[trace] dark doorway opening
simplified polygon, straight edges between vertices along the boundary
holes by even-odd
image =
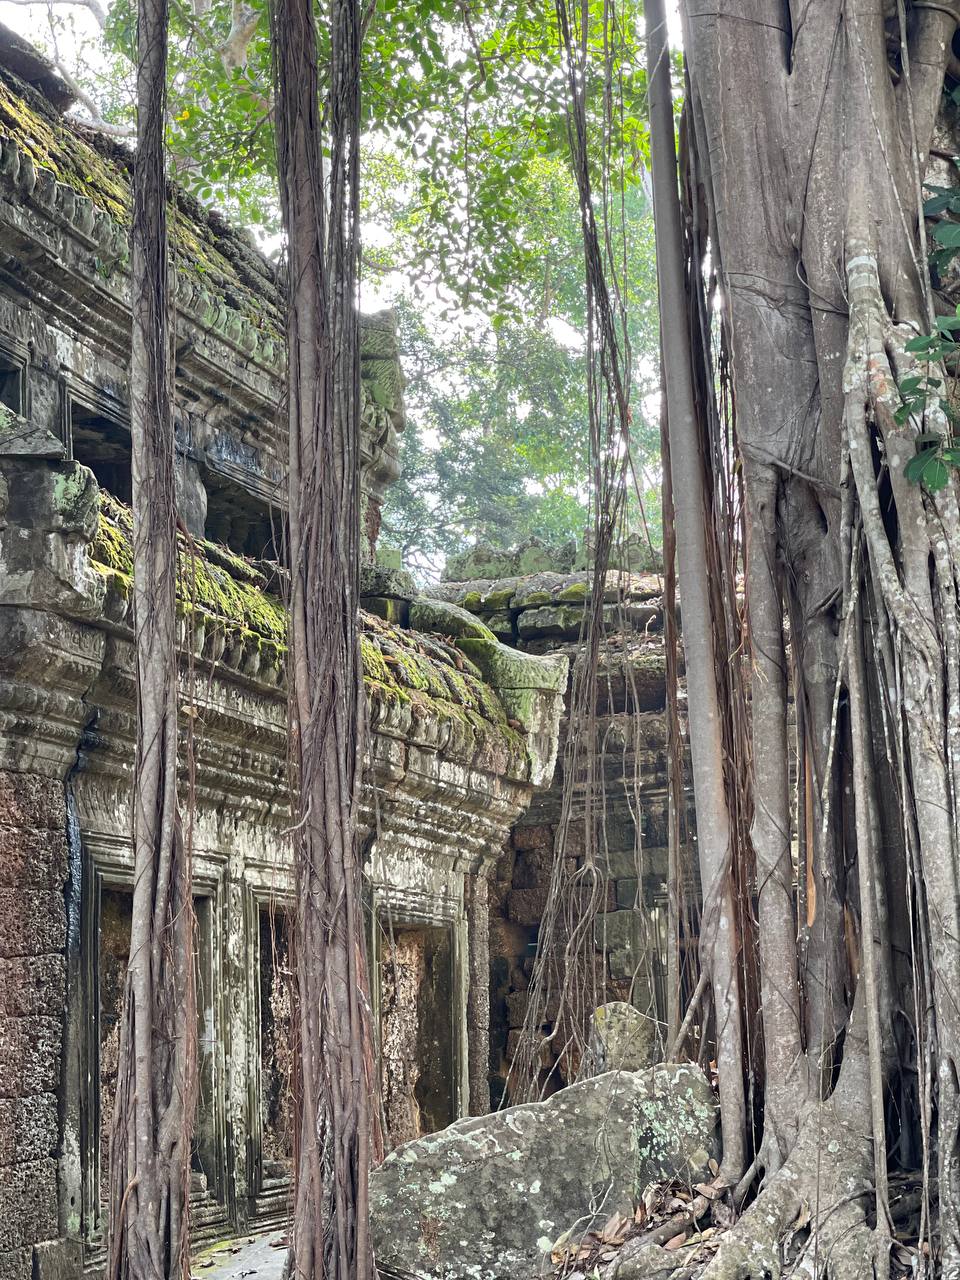
[[[396,926],[384,935],[381,951],[380,986],[381,1082],[388,1146],[392,1147],[448,1126],[457,1116],[455,1072],[456,1052],[453,947],[453,936],[450,927]]]
[[[77,402],[70,405],[70,425],[72,445],[72,457],[92,471],[99,485],[117,499],[129,505],[132,501],[131,446],[129,429],[115,420],[105,417]]]

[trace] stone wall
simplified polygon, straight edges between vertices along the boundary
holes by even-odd
[[[0,456],[8,496],[0,540],[0,761],[26,795],[43,795],[47,807],[14,837],[32,847],[46,887],[36,906],[60,911],[33,934],[20,927],[10,946],[46,947],[51,954],[6,959],[5,1010],[23,1019],[53,1015],[57,1124],[46,1158],[47,1179],[31,1175],[24,1193],[33,1217],[12,1240],[43,1247],[35,1256],[42,1271],[82,1255],[94,1266],[103,1255],[101,1179],[114,1046],[117,986],[123,971],[124,903],[132,882],[129,813],[135,706],[129,611],[129,513],[75,464]],[[425,1083],[419,1109],[427,1128],[467,1113],[472,1084],[486,1058],[486,1024],[471,1037],[467,1021],[484,1002],[471,995],[471,884],[488,876],[504,840],[533,793],[552,773],[566,664],[562,659],[528,658],[481,636],[450,637],[451,614],[433,618],[399,575],[372,575],[365,591],[406,590],[406,613],[419,615],[422,631],[364,613],[361,646],[371,734],[361,812],[374,973],[393,929],[430,939],[413,1041]],[[284,1080],[263,1072],[265,1048],[282,1046],[275,1017],[283,999],[273,980],[264,988],[264,913],[289,905],[292,886],[289,852],[282,608],[258,569],[210,543],[197,542],[194,558],[197,600],[181,628],[182,644],[193,646],[194,682],[182,671],[183,700],[191,706],[197,765],[193,885],[199,925],[201,1098],[193,1163],[193,1230],[198,1239],[276,1220],[287,1207],[282,1148],[278,1146]],[[468,639],[481,644],[474,656],[493,672],[488,678],[464,648]],[[73,862],[64,853],[67,828],[74,832]],[[371,604],[400,596],[366,595]]]
[[[17,77],[0,30],[0,358],[12,392],[0,415],[0,1064],[0,1276],[52,1280],[103,1266],[101,1188],[117,986],[123,963],[123,900],[132,883],[130,804],[136,717],[131,635],[128,376],[130,317],[125,225],[129,201],[128,159],[118,149],[96,143],[61,117],[49,75],[29,76],[46,97]],[[282,572],[271,560],[285,504],[282,287],[275,268],[217,216],[174,192],[170,219],[176,246],[176,446],[180,512],[197,546],[191,608],[180,600],[181,697],[194,729],[196,768],[193,867],[198,930],[200,1100],[193,1162],[193,1230],[198,1240],[277,1220],[287,1207],[283,985],[264,917],[291,907],[285,658],[286,620],[277,594]],[[360,816],[376,1009],[382,949],[393,927],[431,939],[417,1001],[445,1011],[443,1037],[433,1013],[416,1021],[416,1053],[445,1064],[418,1123],[465,1114],[486,1072],[485,882],[506,837],[536,790],[552,777],[566,663],[506,650],[488,629],[458,631],[455,616],[419,599],[408,576],[374,563],[382,491],[396,475],[396,432],[403,428],[402,376],[391,315],[362,322],[360,460],[365,548],[362,650],[369,730]]]
[[[662,584],[658,575],[609,571],[604,587],[604,636],[598,680],[596,739],[604,815],[598,859],[603,901],[597,924],[599,998],[628,1000],[654,1020],[665,1015],[665,939],[669,809],[667,769],[665,659],[662,632]],[[491,1028],[490,1088],[495,1105],[509,1088],[509,1072],[527,1011],[529,986],[553,869],[563,800],[570,689],[561,730],[560,758],[551,787],[537,794],[505,844],[490,884]],[[542,567],[571,560],[574,553],[565,547],[556,551],[533,541],[517,552],[495,553],[485,548],[454,563],[454,569],[470,572],[496,567],[536,567],[536,572],[495,579],[473,577],[461,582],[444,582],[432,590],[437,597],[465,609],[507,645],[532,654],[563,654],[573,667],[592,583],[589,572]],[[568,877],[584,864],[584,780],[577,781],[565,850]],[[548,1093],[566,1082],[579,1064],[548,1048],[541,1059],[541,1084]],[[556,1009],[549,1008],[542,1029],[548,1037],[555,1029]]]
[[[0,1275],[5,1280],[31,1280],[34,1242],[57,1236],[57,1157],[59,1146],[58,1101],[67,929],[64,892],[69,868],[63,787],[54,781],[0,769]]]

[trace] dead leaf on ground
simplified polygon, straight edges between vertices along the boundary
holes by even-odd
[[[687,1236],[686,1232],[680,1232],[668,1240],[663,1247],[667,1250],[676,1250],[683,1246],[687,1241]]]
[[[716,1200],[722,1197],[724,1189],[715,1184],[707,1183],[694,1184],[694,1190],[700,1195],[712,1201]]]
[[[805,1201],[803,1201],[794,1223],[792,1225],[792,1229],[796,1231],[800,1230],[807,1226],[811,1219],[811,1212],[809,1204]]]
[[[604,1243],[612,1242],[622,1235],[630,1223],[628,1218],[616,1211],[607,1221],[600,1232],[599,1239]]]

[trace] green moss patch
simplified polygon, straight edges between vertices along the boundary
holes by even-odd
[[[57,179],[88,198],[123,225],[129,225],[129,191],[127,175],[120,157],[129,165],[131,157],[118,146],[104,142],[104,148],[112,151],[112,159],[87,144],[43,96],[4,68],[0,68],[0,133],[11,138],[39,165],[51,170]]]
[[[417,632],[404,631],[375,616],[362,613],[361,650],[366,688],[371,701],[408,704],[415,718],[452,722],[470,730],[488,745],[493,739],[510,754],[522,759],[525,753],[524,735],[508,723],[506,712],[496,694],[480,678],[473,664],[454,648],[437,639]]]
[[[519,766],[526,760],[525,736],[509,722],[503,705],[470,658],[435,636],[409,631],[369,613],[361,612],[360,650],[365,688],[371,703],[408,706],[414,719],[453,725],[472,736],[476,750],[494,748],[504,768]],[[223,628],[227,633],[257,638],[259,644],[282,655],[286,649],[287,613],[280,599],[268,590],[267,580],[257,566],[216,543],[196,539],[192,544],[178,532],[178,609],[184,614],[195,611],[209,625]],[[133,584],[132,510],[101,489],[99,520],[92,548],[93,567],[110,579],[115,590],[127,596]]]
[[[202,540],[189,543],[182,533],[178,533],[178,605],[182,612],[196,610],[229,632],[249,632],[281,650],[285,648],[287,622],[286,613],[280,600],[268,592],[266,579],[254,565],[219,545]],[[93,565],[116,579],[118,588],[128,593],[132,580],[133,562],[132,539],[132,510],[101,489],[99,522],[92,550]]]
[[[11,138],[36,164],[51,171],[56,179],[90,200],[123,227],[129,227],[131,219],[130,174],[134,156],[127,148],[61,116],[41,94],[7,70],[0,67],[0,134]],[[272,266],[214,211],[208,210],[183,192],[171,187],[169,224],[176,267],[259,328],[277,337],[283,330],[279,295]]]

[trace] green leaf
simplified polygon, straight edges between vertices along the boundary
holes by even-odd
[[[936,195],[924,201],[923,211],[926,216],[933,216],[945,211],[957,212],[960,207],[960,189],[941,188]]]
[[[936,242],[946,248],[960,248],[960,223],[949,221],[940,222],[933,230],[932,237]]]
[[[904,468],[905,478],[912,483],[921,483],[932,493],[937,492],[945,487],[949,480],[950,471],[948,466],[941,456],[939,448],[935,446],[922,451],[908,461]]]
[[[923,353],[927,351],[933,343],[937,341],[936,336],[924,335],[909,339],[905,344],[904,351],[911,353]]]
[[[922,376],[910,376],[900,380],[899,387],[901,394],[905,396],[918,390],[924,384],[925,380]]]

